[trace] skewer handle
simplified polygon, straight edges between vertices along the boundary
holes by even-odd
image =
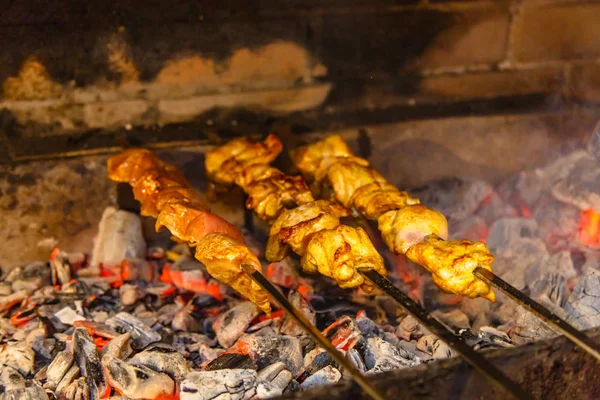
[[[535,301],[496,275],[492,272],[481,267],[477,267],[473,272],[476,277],[498,289],[524,307],[553,328],[600,361],[600,353],[599,346],[595,343],[583,333],[575,328],[545,307]]]
[[[353,378],[368,396],[375,400],[385,400],[386,398],[374,385],[371,381],[364,376],[342,353],[338,351],[322,333],[308,320],[304,314],[291,304],[285,296],[281,293],[259,272],[251,266],[245,265],[241,265],[245,272],[258,284],[271,295],[284,310],[322,347],[347,371],[351,374]]]
[[[401,291],[386,278],[373,269],[361,269],[360,272],[393,299],[409,313],[429,329],[434,334],[446,343],[464,359],[469,364],[479,372],[496,384],[510,393],[516,398],[521,399],[533,399],[533,397],[491,363],[486,360],[483,356],[475,351],[457,336],[450,331],[439,321],[408,296]]]

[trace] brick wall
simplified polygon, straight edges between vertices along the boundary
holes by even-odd
[[[600,37],[597,26],[600,16],[600,1],[562,0],[278,0],[179,1],[166,7],[163,1],[132,0],[109,5],[99,0],[11,3],[0,14],[0,160],[25,158],[51,148],[69,151],[107,146],[114,142],[140,144],[152,140],[185,140],[268,130],[285,125],[287,130],[303,132],[406,119],[477,113],[502,113],[578,104],[593,105],[600,102]],[[150,132],[136,127],[162,126],[194,122],[194,136],[184,128]],[[103,135],[88,134],[101,129]]]

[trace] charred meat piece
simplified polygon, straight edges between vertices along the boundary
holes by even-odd
[[[266,312],[271,311],[267,293],[250,279],[242,270],[241,263],[246,263],[260,270],[260,264],[257,258],[245,244],[240,232],[225,220],[210,212],[187,182],[177,167],[163,162],[153,152],[143,149],[130,149],[108,159],[108,171],[110,179],[120,182],[128,182],[133,188],[135,198],[142,203],[142,214],[157,218],[156,227],[158,231],[165,226],[178,239],[197,247],[195,255],[206,267],[210,274],[249,298]],[[276,148],[276,143],[267,140],[264,147],[265,151],[259,153],[269,158],[272,151],[279,152]],[[241,156],[241,160],[257,160],[255,155]],[[227,171],[219,166],[217,171]],[[214,154],[219,161],[220,154]],[[232,145],[236,150],[239,145]],[[234,251],[228,252],[231,247]]]

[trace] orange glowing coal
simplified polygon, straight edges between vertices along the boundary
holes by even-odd
[[[580,217],[580,239],[582,243],[587,246],[600,246],[600,213],[599,213],[592,209],[588,209],[581,212]]]

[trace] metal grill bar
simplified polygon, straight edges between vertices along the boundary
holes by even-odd
[[[347,371],[351,374],[353,378],[368,396],[376,400],[385,400],[385,396],[376,388],[374,384],[361,373],[343,354],[339,352],[323,334],[307,319],[305,315],[290,303],[285,296],[278,291],[263,275],[251,266],[242,264],[242,268],[255,282],[272,295],[279,305],[322,347]]]
[[[450,331],[439,321],[408,296],[401,291],[386,278],[372,269],[361,269],[360,272],[393,299],[434,334],[448,345],[471,366],[484,376],[503,389],[512,394],[515,398],[522,399],[533,399],[533,397],[522,389],[519,384],[512,380],[496,367]]]

